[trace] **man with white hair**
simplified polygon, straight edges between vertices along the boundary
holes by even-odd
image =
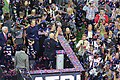
[[[1,56],[3,48],[7,41],[7,39],[8,27],[4,26],[3,28],[2,26],[2,32],[0,34],[0,59],[2,56],[2,54]]]
[[[50,33],[49,36],[49,38],[45,39],[44,44],[45,50],[43,56],[44,54],[45,66],[47,69],[51,69],[51,68],[55,69],[55,61],[56,49],[57,41],[56,43],[54,36],[55,38],[54,33]]]
[[[2,47],[6,44],[7,40],[8,27],[4,26],[3,28],[2,26],[2,32],[0,34],[0,46]]]

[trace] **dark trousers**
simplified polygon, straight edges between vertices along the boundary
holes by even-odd
[[[35,40],[35,42],[33,46],[33,47],[36,52],[36,59],[39,59],[39,53],[40,55],[39,51],[40,53],[39,49],[40,50],[39,44],[39,40]]]
[[[56,65],[55,61],[56,63],[55,59],[46,59],[44,65],[45,63],[45,69],[55,69],[56,67]]]
[[[93,25],[94,21],[95,20],[90,20],[86,19],[87,24],[89,24]]]

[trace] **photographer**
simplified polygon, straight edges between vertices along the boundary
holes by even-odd
[[[104,69],[103,75],[102,75],[104,80],[108,80],[106,79],[111,80],[113,75],[111,69],[110,68],[110,64],[106,63],[108,64],[105,64]]]
[[[95,13],[98,12],[98,8],[91,2],[90,1],[88,5],[88,2],[83,8],[84,11],[86,11],[86,18],[89,24],[93,24],[95,16]]]
[[[95,23],[99,23],[99,22],[101,19],[103,24],[108,23],[108,17],[105,13],[104,9],[99,11],[101,12],[95,16]]]
[[[54,4],[52,4],[50,10],[50,17],[54,20],[55,20],[55,16],[56,16],[55,12],[58,11],[58,7]]]
[[[90,45],[89,46],[90,43],[86,40],[86,36],[85,33],[82,37],[82,41],[81,39],[77,44],[76,47],[78,50],[78,55],[80,56],[80,60],[82,60],[84,54],[88,49],[89,51]]]

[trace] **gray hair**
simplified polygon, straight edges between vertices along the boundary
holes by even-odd
[[[92,26],[92,24],[88,24],[88,26]]]
[[[2,32],[3,32],[7,29],[9,28],[5,26],[3,27],[2,28]]]
[[[61,22],[57,21],[56,24],[58,26],[62,26]]]

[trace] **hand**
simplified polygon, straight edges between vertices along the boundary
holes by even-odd
[[[68,42],[71,42],[70,38]]]
[[[46,57],[42,58],[45,60],[46,60]]]
[[[8,33],[8,37],[11,37],[11,33]]]
[[[57,29],[59,35],[62,31],[61,27],[58,27]]]
[[[35,60],[36,57],[33,53],[33,57]]]
[[[45,36],[48,36],[48,33],[45,32],[45,34],[44,32]]]
[[[116,72],[113,72],[114,77],[116,74]]]
[[[2,50],[2,47],[0,45],[0,50]]]

